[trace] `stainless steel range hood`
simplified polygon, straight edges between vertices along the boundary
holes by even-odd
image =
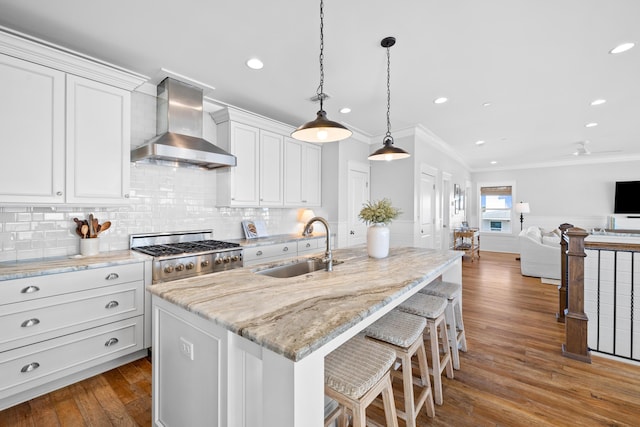
[[[174,162],[210,169],[233,166],[237,165],[236,157],[202,138],[203,114],[203,94],[201,89],[186,84],[171,78],[165,78],[157,87],[157,136],[146,143],[132,150],[131,155],[131,161],[142,161],[159,163],[166,162]]]

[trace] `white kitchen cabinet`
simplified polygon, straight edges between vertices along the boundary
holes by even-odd
[[[145,356],[145,328],[150,328],[149,317],[145,318],[145,262],[126,264],[2,281],[0,288],[0,330],[4,331],[0,339],[0,378],[6,379],[0,383],[0,410]]]
[[[321,147],[316,145],[292,139],[293,138],[285,138],[284,161],[284,191],[285,205],[294,207],[309,206],[321,206]]]
[[[66,117],[66,149],[67,192],[66,202],[71,203],[89,205],[97,205],[121,202],[129,197],[130,146],[130,109],[130,92],[104,84],[68,74],[67,78]]]
[[[0,132],[3,138],[3,153],[0,157],[0,202],[17,203],[63,203],[65,198],[65,74],[56,70],[12,57],[0,54]]]
[[[321,147],[292,139],[287,136],[294,129],[290,127],[266,118],[230,108],[226,108],[211,114],[217,125],[217,145],[237,156],[238,164],[235,168],[218,169],[218,205],[223,206],[301,207],[306,206],[321,206]]]
[[[26,204],[30,205],[70,203],[88,205],[100,205],[126,202],[128,197],[130,137],[130,92],[148,78],[116,67],[61,50],[12,34],[0,31],[0,131],[4,137],[3,155],[0,159],[0,203]]]
[[[281,207],[283,204],[283,147],[284,136],[264,130],[260,130],[260,157],[259,168],[260,172],[259,193],[259,205],[267,207]]]
[[[265,262],[269,262],[292,257],[296,257],[298,255],[297,248],[297,242],[291,242],[272,244],[256,246],[243,249],[243,262],[245,266],[253,265]]]

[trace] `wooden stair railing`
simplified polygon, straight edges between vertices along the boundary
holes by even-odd
[[[568,258],[567,254],[568,248],[568,237],[565,232],[569,229],[574,227],[572,224],[564,223],[559,226],[561,233],[560,245],[561,247],[560,253],[561,261],[561,278],[560,276],[561,283],[558,287],[559,294],[558,307],[558,311],[556,315],[557,322],[565,323],[565,314],[567,309],[568,299],[567,286],[568,288],[568,277],[567,262]]]
[[[567,307],[564,311],[565,335],[565,342],[562,346],[562,352],[563,356],[591,364],[591,357],[587,342],[588,318],[584,311],[584,276],[585,238],[589,235],[584,229],[571,227],[564,232],[561,242],[566,242],[564,235],[568,241],[568,248],[566,252],[566,277],[563,270],[562,279],[567,281],[566,294]],[[560,295],[560,308],[562,308],[562,295]]]

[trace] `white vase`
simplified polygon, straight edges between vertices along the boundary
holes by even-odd
[[[370,258],[384,258],[388,256],[389,252],[390,229],[384,224],[373,224],[367,228],[367,252]]]

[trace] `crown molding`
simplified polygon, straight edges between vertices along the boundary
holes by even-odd
[[[0,26],[0,53],[4,54],[51,68],[130,91],[136,88],[148,80],[148,77],[97,59],[45,41],[10,29],[6,27]]]

